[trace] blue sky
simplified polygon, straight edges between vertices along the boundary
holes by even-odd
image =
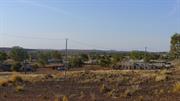
[[[125,50],[143,50],[146,45],[149,51],[169,51],[170,43],[170,37],[176,32],[180,32],[180,0],[0,0],[0,46],[3,47],[21,46],[26,48],[61,49],[65,48],[65,43],[64,39],[69,37],[69,48],[88,49],[100,49]]]

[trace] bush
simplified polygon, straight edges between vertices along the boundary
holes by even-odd
[[[111,60],[107,58],[108,59],[104,58],[106,59],[103,58],[101,60],[100,58],[99,64],[100,66],[105,67],[109,67],[111,64]]]
[[[78,67],[82,67],[83,66],[83,62],[81,58],[77,56],[72,57],[69,61],[69,65],[71,68]]]
[[[12,71],[19,71],[22,65],[18,62],[16,63],[14,63],[11,68]]]

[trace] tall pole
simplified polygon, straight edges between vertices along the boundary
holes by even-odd
[[[65,76],[66,78],[66,74],[68,67],[68,58],[67,60],[68,56],[68,39],[66,37],[65,41],[66,39],[66,43],[65,56]]]
[[[147,51],[147,47],[145,47],[145,54]]]
[[[147,57],[147,47],[145,47],[145,60]]]
[[[146,61],[147,57],[147,47],[145,47],[145,55],[144,60],[145,64],[145,68],[147,68],[147,59]]]

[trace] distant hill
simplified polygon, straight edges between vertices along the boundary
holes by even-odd
[[[11,48],[1,47],[0,50],[1,51],[7,52],[11,50]]]
[[[100,54],[103,53],[101,54],[106,53],[126,53],[124,54],[131,52],[129,51],[122,51],[108,50],[94,50],[96,49],[92,50],[78,49],[68,49],[68,53],[71,54],[80,54],[84,53],[82,54],[96,53]],[[29,52],[33,52],[42,51],[51,51],[56,49],[25,49]],[[0,51],[8,52],[12,49],[11,48],[7,47],[0,47]],[[165,54],[168,52],[152,52],[154,53],[161,54]],[[59,52],[65,53],[65,49],[61,49],[63,50],[55,50],[57,51],[61,51]]]
[[[113,53],[120,52],[120,51],[108,50],[97,50],[93,49],[95,50],[90,50],[76,49],[68,49],[68,53],[72,54],[70,53],[74,54],[85,53]],[[44,51],[51,51],[56,49],[25,49],[29,52]],[[11,48],[5,47],[0,47],[0,51],[8,52],[12,49]],[[65,52],[65,49],[61,49],[63,50],[55,50],[58,51]],[[128,53],[125,51],[121,51],[122,53]]]

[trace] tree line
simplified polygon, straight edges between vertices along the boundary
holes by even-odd
[[[145,60],[143,61],[148,62],[151,60],[158,60],[158,59],[162,60],[166,60],[179,59],[180,57],[180,34],[176,33],[171,38],[171,48],[169,53],[165,53],[163,54],[154,52],[134,51],[122,53],[118,52],[106,53],[107,52],[97,53],[93,52],[88,54],[82,53],[84,54],[74,54],[68,55],[68,64],[70,68],[78,67],[82,67],[85,64],[89,63],[99,65],[104,67],[108,67],[114,65],[115,65],[124,60],[131,60],[129,59],[138,60]],[[25,62],[35,63],[36,64],[40,67],[44,67],[46,65],[51,61],[58,61],[58,63],[62,63],[63,65],[65,56],[62,52],[54,50],[44,51],[33,51],[29,52],[25,49],[21,48],[23,47],[16,46],[11,49],[10,52],[6,52],[0,51],[0,64],[5,63],[3,62],[9,59],[13,60],[14,67],[19,67],[19,65]]]

